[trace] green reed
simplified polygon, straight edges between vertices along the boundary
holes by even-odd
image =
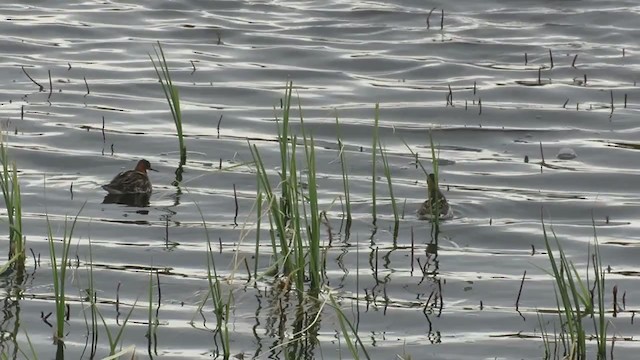
[[[338,305],[333,295],[329,293],[329,298],[332,306],[338,316],[339,323],[343,338],[344,338],[350,353],[351,353],[353,359],[360,360],[360,352],[358,349],[358,344],[362,352],[362,353],[366,359],[371,359],[364,345],[357,332],[357,330],[349,320],[345,314],[342,310]]]
[[[219,275],[216,268],[213,249],[212,248],[208,230],[204,216],[198,203],[194,203],[201,217],[207,245],[206,257],[207,263],[207,278],[209,290],[199,309],[201,310],[210,295],[216,318],[216,329],[214,333],[214,340],[217,344],[216,336],[220,341],[223,351],[222,357],[226,360],[230,358],[230,335],[228,327],[228,323],[230,316],[230,309],[234,301],[233,292],[229,290],[226,300],[223,293]]]
[[[5,207],[7,211],[7,218],[9,225],[9,232],[10,248],[8,256],[9,261],[0,268],[0,274],[13,264],[17,264],[18,268],[24,270],[26,241],[23,234],[22,221],[22,208],[20,186],[18,178],[18,170],[15,162],[11,163],[9,157],[5,143],[0,140],[0,161],[2,164],[2,171],[0,174],[0,187],[2,190]]]
[[[315,148],[313,134],[307,135],[304,124],[301,105],[298,98],[298,106],[305,153],[307,181],[308,189],[306,200],[309,206],[310,212],[308,217],[305,211],[306,228],[311,230],[308,234],[308,250],[310,255],[309,268],[309,273],[311,280],[311,288],[319,290],[321,286],[322,261],[320,255],[320,232],[321,216],[318,203]],[[300,187],[304,202],[304,187]],[[306,207],[302,202],[302,210],[306,211]],[[309,227],[309,220],[311,224]]]
[[[377,170],[376,161],[376,151],[379,140],[379,103],[376,103],[375,107],[374,118],[374,125],[372,139],[373,137],[372,148],[372,214],[374,225],[377,219],[376,208],[376,168]]]
[[[178,89],[173,83],[171,78],[168,64],[160,42],[158,40],[158,46],[154,48],[156,60],[149,53],[149,57],[153,65],[156,72],[172,114],[177,133],[179,144],[180,160],[179,171],[186,162],[187,152],[184,140],[179,94]],[[176,174],[181,178],[177,170]],[[179,181],[182,179],[175,179]]]
[[[397,205],[396,200],[394,196],[393,189],[391,172],[390,167],[388,161],[388,156],[386,153],[386,149],[383,149],[382,145],[379,141],[378,146],[380,151],[380,155],[383,163],[383,170],[386,177],[390,195],[393,212],[394,218],[394,240],[397,236],[399,225],[399,214]]]
[[[55,238],[54,238],[48,214],[46,216],[48,234],[49,252],[52,269],[52,274],[54,289],[56,324],[54,336],[55,341],[59,343],[63,343],[64,335],[65,316],[66,306],[65,287],[66,281],[66,272],[69,261],[69,251],[71,247],[71,241],[78,217],[86,204],[86,201],[80,209],[74,218],[70,227],[66,216],[64,223],[64,233],[62,239],[62,247],[60,261],[56,254]]]
[[[38,357],[33,344],[29,336],[27,331],[24,331],[30,351],[31,351],[31,356],[27,355],[21,348],[18,348],[19,352],[22,354],[24,359],[29,359],[38,360]],[[9,359],[6,357],[2,357],[7,359]]]
[[[322,260],[320,254],[320,233],[321,215],[319,211],[316,172],[315,148],[313,135],[306,132],[300,103],[299,106],[302,141],[304,153],[301,160],[304,170],[298,170],[298,135],[290,135],[290,119],[292,88],[290,81],[285,90],[282,119],[278,124],[278,138],[281,160],[278,185],[281,189],[281,196],[277,196],[270,182],[268,172],[256,146],[250,143],[249,146],[257,172],[258,188],[266,207],[271,228],[270,234],[275,260],[275,266],[285,274],[291,276],[298,289],[303,289],[306,278],[310,279],[312,291],[318,292],[322,282],[321,278]],[[306,175],[304,183],[302,175],[303,171]],[[305,269],[308,262],[308,270],[305,275]]]
[[[347,220],[347,224],[346,229],[349,229],[352,222],[352,217],[350,200],[349,181],[347,162],[345,153],[344,144],[343,145],[341,130],[337,114],[336,111],[336,133],[341,165],[342,177],[343,182],[344,200],[346,211]]]
[[[216,317],[216,331],[213,335],[217,334],[223,350],[223,359],[229,359],[230,355],[230,335],[228,327],[228,323],[230,316],[230,308],[234,300],[232,291],[229,291],[226,300],[222,290],[221,283],[216,268],[212,249],[210,239],[207,239],[207,279],[209,288],[209,292]]]
[[[99,327],[98,326],[98,316],[96,311],[97,301],[97,293],[95,290],[95,284],[93,274],[93,258],[91,237],[88,237],[89,260],[87,266],[88,280],[87,288],[83,290],[79,289],[79,301],[82,308],[82,312],[87,332],[87,336],[91,333],[92,351],[96,348],[93,345],[97,343]],[[87,316],[85,304],[84,305],[85,297],[89,304],[89,319]],[[93,351],[92,354],[96,354]]]
[[[438,236],[439,232],[440,220],[440,203],[437,198],[439,187],[439,150],[437,153],[434,144],[431,129],[429,132],[429,139],[432,162],[432,169],[434,176],[434,185],[436,190],[435,195],[432,201],[436,205],[431,207],[432,211],[432,217],[434,226],[432,228],[433,233],[437,243]],[[428,188],[428,199],[431,195],[429,192]]]
[[[96,306],[96,311],[102,322],[106,332],[109,345],[109,356],[115,356],[118,354],[123,354],[131,350],[132,348],[135,349],[135,347],[131,346],[118,352],[117,349],[122,346],[121,341],[123,336],[129,320],[133,312],[137,305],[138,299],[137,297],[134,303],[124,319],[122,325],[118,327],[117,333],[113,334],[109,328],[107,323],[104,317]]]
[[[587,316],[591,316],[593,320],[597,343],[597,359],[606,359],[606,336],[608,323],[605,317],[606,310],[604,302],[605,294],[605,278],[597,238],[595,236],[592,269],[595,276],[593,287],[593,295],[589,289],[589,282],[582,279],[572,261],[568,260],[553,229],[551,228],[556,250],[552,250],[550,237],[542,218],[543,233],[545,245],[551,266],[551,274],[555,281],[556,302],[561,326],[560,336],[565,349],[565,353],[569,353],[568,359],[587,359],[586,341],[587,337],[583,323],[583,319]],[[568,344],[563,340],[568,337]],[[595,223],[594,225],[594,237],[595,235]]]

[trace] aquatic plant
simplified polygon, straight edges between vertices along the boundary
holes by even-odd
[[[399,228],[399,217],[398,210],[395,197],[394,196],[393,189],[391,172],[386,153],[386,149],[383,149],[381,142],[379,140],[378,145],[380,151],[380,155],[383,163],[383,168],[385,176],[386,177],[392,206],[394,218],[394,242],[397,237]]]
[[[372,139],[373,137],[372,150],[372,191],[372,212],[373,222],[375,226],[377,220],[376,205],[376,168],[377,170],[376,161],[376,150],[378,146],[379,140],[379,103],[376,103],[375,107],[374,118],[374,123],[373,132]]]
[[[556,302],[561,329],[559,336],[564,348],[566,359],[587,359],[587,337],[583,321],[585,317],[589,316],[593,319],[593,323],[597,345],[597,359],[606,359],[607,353],[606,338],[608,323],[605,317],[606,310],[604,302],[605,294],[605,274],[601,261],[601,257],[594,224],[594,252],[592,256],[592,269],[594,276],[594,283],[591,292],[588,281],[583,280],[573,262],[567,259],[566,255],[554,231],[550,228],[556,248],[555,252],[544,222],[542,217],[543,236],[551,268],[549,273],[553,276],[555,283]],[[549,356],[548,334],[543,328],[543,343],[545,343],[545,354]],[[554,342],[556,338],[554,333]]]
[[[357,332],[357,330],[349,320],[336,301],[334,296],[331,294],[329,294],[329,298],[332,306],[338,316],[339,323],[341,331],[343,337],[347,343],[347,346],[354,360],[360,359],[360,352],[358,349],[358,345],[366,359],[371,359],[362,341]]]
[[[336,111],[336,135],[340,158],[342,178],[343,183],[344,201],[344,206],[346,210],[347,223],[344,231],[348,234],[352,222],[351,203],[349,185],[349,177],[347,169],[347,162],[341,131],[339,120]]]
[[[180,162],[176,175],[181,179],[176,179],[179,183],[181,180],[182,166],[186,164],[187,152],[186,147],[184,142],[183,127],[178,88],[173,83],[170,74],[169,68],[160,42],[157,42],[158,47],[154,47],[156,61],[149,53],[149,57],[154,67],[171,111],[175,126],[179,143]]]
[[[63,344],[64,334],[65,316],[67,309],[65,292],[66,294],[66,273],[68,265],[69,253],[74,230],[77,223],[77,220],[86,203],[84,203],[69,226],[67,217],[65,217],[64,226],[64,232],[61,241],[62,246],[60,260],[57,256],[54,236],[48,214],[46,216],[48,235],[49,253],[52,270],[52,277],[54,289],[55,306],[56,326],[54,336],[54,340],[59,344]]]
[[[22,207],[20,187],[18,176],[18,170],[15,162],[11,163],[9,157],[5,143],[0,138],[0,162],[2,165],[2,171],[0,174],[0,187],[2,190],[5,207],[7,211],[7,220],[9,224],[9,235],[10,245],[8,257],[9,261],[0,267],[0,273],[4,272],[7,268],[13,264],[17,264],[18,268],[24,270],[25,254],[25,246],[26,240],[23,234],[22,221]]]
[[[258,190],[267,206],[273,252],[275,259],[274,267],[291,277],[298,289],[303,289],[306,277],[310,279],[310,289],[316,293],[320,290],[321,283],[320,230],[321,216],[318,205],[314,140],[313,135],[306,132],[300,103],[299,106],[302,141],[304,148],[304,171],[298,171],[297,159],[298,135],[290,135],[290,119],[292,88],[293,84],[289,82],[286,87],[283,105],[282,122],[278,121],[278,138],[281,160],[279,176],[282,196],[277,196],[269,180],[269,176],[256,145],[250,144],[250,149],[257,172]],[[302,172],[306,172],[306,183],[302,183]],[[308,272],[304,271],[308,260]]]

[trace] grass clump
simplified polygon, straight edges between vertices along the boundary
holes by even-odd
[[[54,335],[54,340],[59,344],[63,343],[64,337],[65,316],[67,309],[65,292],[66,278],[66,273],[69,261],[69,251],[71,247],[71,241],[78,217],[84,208],[84,204],[74,218],[69,228],[68,219],[65,218],[63,239],[61,239],[62,243],[61,256],[59,260],[56,251],[55,241],[52,230],[51,223],[47,214],[48,241],[49,245],[49,252],[52,269],[52,274],[54,290],[56,325]]]
[[[268,209],[268,216],[271,229],[270,233],[273,253],[276,260],[274,266],[285,275],[290,276],[298,289],[303,289],[306,279],[310,279],[310,289],[316,293],[320,290],[322,282],[321,278],[320,233],[321,215],[319,210],[317,188],[315,150],[313,135],[306,132],[301,109],[299,105],[302,141],[304,152],[302,160],[303,170],[298,171],[298,135],[291,135],[290,118],[292,91],[292,83],[288,82],[283,103],[282,122],[278,121],[278,139],[281,159],[278,185],[274,188],[271,184],[269,173],[266,168],[257,147],[250,143],[250,150],[257,170],[258,186],[258,196]],[[276,195],[277,186],[281,188],[280,196]]]
[[[606,339],[608,323],[605,317],[605,277],[598,242],[595,236],[595,223],[594,227],[594,252],[592,256],[592,269],[594,277],[591,291],[588,280],[583,280],[573,262],[568,259],[553,229],[550,230],[556,249],[552,249],[552,241],[546,229],[543,218],[542,222],[545,244],[551,267],[550,275],[554,277],[556,301],[558,312],[558,316],[561,326],[559,335],[564,351],[563,359],[576,360],[587,359],[587,338],[591,338],[591,335],[587,335],[583,322],[586,317],[592,317],[597,346],[596,359],[606,359],[607,355]],[[548,332],[542,327],[545,352],[545,359],[551,357]],[[555,333],[553,338],[557,343],[557,337]]]
[[[173,118],[176,129],[179,144],[180,160],[179,167],[175,174],[181,179],[176,178],[177,183],[181,181],[182,166],[186,164],[187,151],[184,141],[182,117],[181,112],[178,88],[173,83],[170,74],[169,68],[160,42],[158,42],[158,48],[154,47],[156,58],[156,60],[149,54],[150,59],[153,65],[159,79]]]
[[[7,211],[7,219],[9,226],[9,232],[10,248],[8,256],[9,261],[0,267],[0,273],[4,272],[7,268],[13,264],[17,264],[18,268],[24,270],[25,254],[25,239],[23,235],[22,220],[22,207],[20,187],[18,176],[18,171],[16,163],[10,161],[5,143],[0,140],[0,161],[2,165],[2,171],[0,174],[0,187],[2,190],[5,207]]]

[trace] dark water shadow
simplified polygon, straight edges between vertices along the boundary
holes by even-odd
[[[140,194],[110,194],[106,195],[102,203],[105,204],[120,204],[135,207],[149,207],[150,201],[149,203],[150,195],[142,193]]]

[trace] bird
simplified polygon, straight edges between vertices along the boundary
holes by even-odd
[[[112,179],[110,183],[102,186],[102,188],[110,194],[118,195],[133,194],[145,194],[150,195],[152,192],[152,185],[147,173],[147,170],[158,171],[152,168],[148,160],[143,159],[139,161],[134,169],[125,171],[118,174]]]
[[[428,219],[448,217],[450,216],[450,207],[446,198],[442,192],[438,187],[435,176],[432,172],[427,176],[428,194],[428,198],[416,212],[420,219]]]

